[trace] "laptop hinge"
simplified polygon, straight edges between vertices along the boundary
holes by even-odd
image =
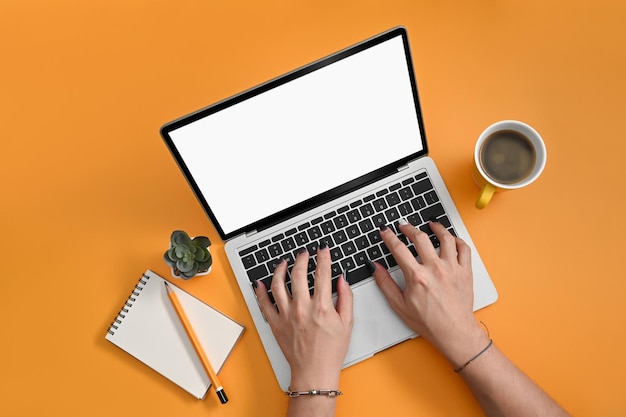
[[[256,229],[245,233],[246,237],[249,237],[256,234],[258,232]]]
[[[397,168],[398,173],[399,172],[405,170],[409,168],[409,165],[407,164],[405,165],[403,165]]]

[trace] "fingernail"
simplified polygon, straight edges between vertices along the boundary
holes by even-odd
[[[256,290],[258,288],[258,284],[257,280],[256,280],[252,282],[253,288]]]
[[[343,277],[346,282],[348,281],[348,275],[349,271],[346,269],[344,269],[343,273]]]
[[[433,216],[433,218],[432,216],[429,220],[434,223],[439,223],[438,219],[437,218]]]
[[[398,220],[398,224],[401,225],[405,225],[410,223],[404,218],[401,218]]]
[[[308,250],[304,247],[301,248],[299,248],[296,253],[296,256],[298,256],[302,254]]]
[[[380,227],[379,225],[379,229],[382,233],[382,231],[386,231],[388,229],[387,225],[381,225]]]
[[[373,262],[368,259],[365,259],[365,265],[369,273],[372,274],[375,272],[376,268]]]
[[[320,250],[321,249],[325,249],[328,245],[326,240],[322,240],[319,245]]]

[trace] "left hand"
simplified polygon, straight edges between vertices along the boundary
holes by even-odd
[[[291,368],[291,389],[295,391],[317,389],[338,389],[339,375],[349,344],[353,323],[353,294],[348,284],[341,275],[337,283],[337,302],[335,307],[332,298],[330,250],[326,247],[319,247],[317,255],[317,265],[314,282],[314,294],[310,295],[307,281],[308,251],[302,249],[297,256],[291,272],[291,283],[292,295],[290,296],[285,286],[287,263],[283,260],[275,269],[271,287],[276,303],[276,308],[271,302],[264,284],[259,281],[256,291],[260,306]]]

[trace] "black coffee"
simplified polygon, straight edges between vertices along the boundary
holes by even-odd
[[[489,177],[497,182],[505,184],[513,184],[524,180],[531,172],[535,164],[535,153],[534,148],[530,140],[523,135],[515,131],[509,130],[495,132],[484,141],[480,153],[481,166],[485,172]]]

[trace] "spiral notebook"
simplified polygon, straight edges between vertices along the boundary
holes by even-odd
[[[172,381],[199,399],[204,399],[210,386],[210,381],[167,295],[163,278],[148,269],[140,279],[108,330],[105,338]],[[243,326],[168,281],[171,288],[176,294],[203,347],[215,370],[219,372],[230,353],[244,331]]]

